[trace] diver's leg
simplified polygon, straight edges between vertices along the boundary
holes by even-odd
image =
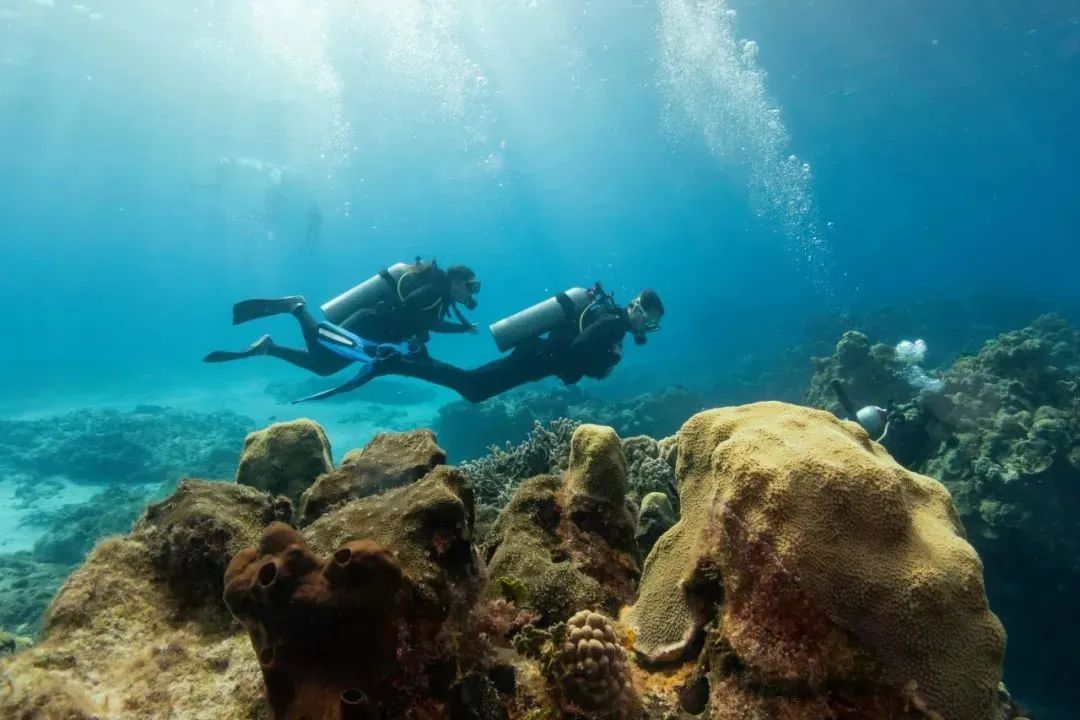
[[[416,358],[396,358],[378,363],[373,374],[378,375],[390,374],[416,378],[454,390],[469,402],[478,403],[526,383],[541,379],[551,374],[537,362],[538,357],[512,354],[475,368],[467,370],[428,357]]]

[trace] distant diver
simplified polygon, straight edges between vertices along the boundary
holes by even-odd
[[[476,334],[478,328],[465,318],[458,303],[471,310],[477,306],[476,296],[481,286],[472,269],[459,265],[442,270],[434,261],[424,262],[417,258],[413,264],[399,263],[383,270],[320,307],[326,321],[315,320],[302,296],[245,300],[233,305],[233,324],[237,325],[261,318],[288,313],[297,318],[307,347],[302,350],[279,345],[267,334],[242,351],[213,351],[203,358],[204,362],[216,363],[260,356],[275,357],[322,376],[332,375],[357,362],[362,365],[358,374],[344,389],[359,386],[351,384],[367,376],[380,361],[393,357],[415,357],[426,353],[425,346],[431,332]],[[447,319],[452,312],[457,322]],[[329,395],[344,390],[335,388]]]
[[[369,372],[342,387],[297,401],[320,399],[358,388],[376,377],[390,375],[412,377],[452,389],[469,402],[477,403],[522,385],[549,377],[557,377],[566,385],[576,384],[582,377],[605,378],[622,359],[622,341],[628,333],[638,345],[645,344],[647,334],[658,330],[665,311],[659,295],[654,290],[644,290],[623,308],[597,283],[592,289],[572,288],[491,325],[490,329],[499,349],[510,354],[473,369],[463,369],[434,359],[425,353],[389,355],[372,363]]]
[[[891,412],[886,408],[870,405],[857,409],[851,400],[844,385],[837,379],[830,380],[830,386],[849,418],[857,422],[875,442],[883,442],[888,432],[891,418]]]

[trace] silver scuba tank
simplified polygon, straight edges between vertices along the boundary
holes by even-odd
[[[532,306],[491,324],[489,328],[500,352],[505,352],[525,340],[540,336],[572,321],[569,316],[577,320],[594,300],[590,291],[576,286],[564,292],[572,304],[572,312],[568,313],[559,301],[558,296],[553,296]]]
[[[335,324],[343,324],[358,310],[374,308],[380,301],[395,298],[397,290],[384,280],[381,274],[377,274],[325,303],[319,308],[328,321]],[[406,263],[397,263],[386,269],[396,284],[413,266]]]

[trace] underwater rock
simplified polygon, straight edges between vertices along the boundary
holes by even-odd
[[[646,495],[642,500],[637,519],[637,527],[635,538],[642,556],[646,557],[658,539],[674,525],[677,519],[668,496],[661,492],[653,492]]]
[[[132,531],[131,538],[146,544],[153,567],[172,591],[175,600],[179,605],[220,607],[224,587],[222,579],[231,558],[242,549],[254,544],[265,527],[275,521],[290,522],[292,509],[287,498],[276,498],[246,485],[187,479],[165,500],[149,506]]]
[[[73,566],[80,562],[98,540],[109,535],[126,534],[140,515],[152,493],[149,489],[118,485],[107,488],[83,503],[65,505],[53,511],[39,511],[25,519],[21,525],[45,525],[49,528],[35,543],[33,553],[40,561]]]
[[[331,718],[379,718],[394,674],[403,672],[403,651],[406,646],[422,647],[432,633],[416,632],[424,626],[414,615],[412,583],[388,548],[370,540],[357,540],[344,543],[327,558],[316,556],[299,533],[281,522],[268,526],[257,548],[244,549],[231,561],[226,574],[225,603],[247,630],[260,665],[273,718],[277,720],[306,717]]]
[[[277,423],[249,434],[244,441],[243,450],[236,473],[236,481],[240,484],[250,486],[275,495],[283,495],[299,506],[302,493],[312,485],[318,476],[331,471],[333,466],[330,444],[321,426],[307,418]]]
[[[482,566],[471,542],[474,523],[474,500],[466,478],[459,470],[440,465],[422,479],[405,486],[338,505],[303,529],[304,537],[316,553],[325,554],[354,539],[367,539],[393,549],[398,562],[424,595],[446,613],[468,600],[464,587],[481,576]]]
[[[625,462],[618,436],[609,428],[585,425],[574,431],[571,455],[566,477],[544,475],[522,482],[488,534],[485,549],[490,579],[489,597],[501,594],[500,580],[519,583],[523,589],[519,608],[535,613],[543,626],[565,620],[581,608],[602,607],[613,613],[632,599],[639,573],[639,556],[634,537],[634,520],[627,510],[625,494]]]
[[[134,720],[167,715],[178,720],[245,720],[262,717],[264,702],[257,664],[246,639],[234,632],[209,631],[206,625],[184,621],[170,589],[159,579],[148,548],[137,540],[116,538],[102,541],[65,583],[50,607],[41,639],[31,648],[0,661],[0,671],[8,681],[0,685],[0,717],[42,720]]]
[[[173,481],[186,474],[215,478],[231,477],[235,466],[236,449],[254,426],[253,420],[231,412],[198,413],[154,406],[140,406],[129,412],[107,409],[87,409],[34,421],[0,421],[0,467],[40,476],[63,475],[75,482],[107,484],[147,484]]]
[[[771,402],[705,412],[690,419],[679,432],[678,475],[683,511],[680,521],[657,542],[644,567],[638,601],[623,614],[643,660],[678,661],[694,650],[694,638],[713,620],[704,651],[709,660],[710,718],[754,716],[825,718],[842,711],[854,717],[900,717],[904,708],[919,707],[952,720],[995,719],[1005,633],[988,606],[979,559],[965,540],[947,490],[934,480],[902,469],[858,427],[820,411]]]
[[[375,494],[416,481],[446,461],[446,453],[437,445],[435,435],[430,430],[415,430],[404,433],[379,433],[360,451],[351,451],[344,457],[341,466],[322,475],[303,493],[300,503],[300,520],[302,525],[308,525],[334,504]]]

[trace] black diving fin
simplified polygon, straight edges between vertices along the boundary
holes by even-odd
[[[271,335],[264,335],[242,351],[213,351],[204,356],[203,361],[209,363],[225,362],[235,360],[264,355],[266,355],[271,342]]]
[[[233,304],[233,325],[239,325],[253,320],[275,315],[293,312],[296,308],[306,304],[305,299],[301,296],[287,296],[282,298],[266,299],[250,299]]]

